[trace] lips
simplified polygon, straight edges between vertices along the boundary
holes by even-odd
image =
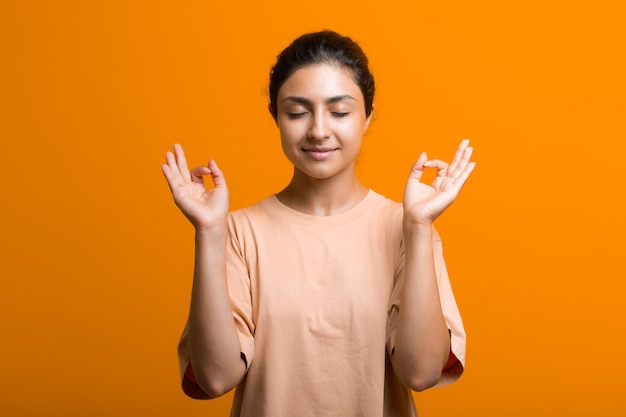
[[[308,149],[303,149],[303,151],[309,155],[312,158],[319,161],[324,160],[331,156],[337,149],[338,148],[312,148]]]

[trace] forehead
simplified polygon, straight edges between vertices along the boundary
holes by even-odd
[[[278,92],[279,103],[282,98],[290,96],[299,96],[313,99],[317,97],[324,98],[341,95],[349,95],[362,102],[363,97],[359,87],[354,80],[352,70],[348,68],[338,65],[323,63],[303,67],[297,70],[283,83]]]

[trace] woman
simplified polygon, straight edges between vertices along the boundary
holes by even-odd
[[[440,240],[432,223],[454,200],[474,168],[468,141],[462,141],[450,165],[421,153],[410,172],[402,206],[366,188],[355,175],[355,162],[373,111],[374,81],[361,48],[350,39],[329,30],[300,36],[280,54],[270,76],[270,112],[279,128],[283,151],[294,167],[291,181],[282,191],[246,209],[228,213],[228,191],[223,173],[214,161],[189,171],[182,148],[176,144],[162,168],[176,203],[195,228],[195,265],[189,317],[178,348],[184,391],[193,398],[215,398],[237,386],[231,416],[415,416],[416,412],[409,389],[419,391],[456,380],[464,370],[465,336],[443,260]],[[438,171],[431,186],[419,180],[427,167]],[[215,187],[208,190],[202,185],[204,176],[210,176]]]

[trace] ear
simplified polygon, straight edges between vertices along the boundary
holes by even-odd
[[[278,126],[278,121],[277,117],[273,112],[271,104],[272,103],[268,103],[268,107],[267,107],[270,114],[274,120],[276,125]]]
[[[364,127],[364,131],[366,131],[369,127],[372,117],[375,111],[375,109],[374,105],[372,105],[372,109],[369,116],[367,118]]]

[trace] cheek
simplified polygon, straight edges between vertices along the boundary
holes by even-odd
[[[281,129],[280,136],[282,155],[292,164],[297,165],[300,157],[299,152],[300,145],[302,141],[298,140],[296,136],[289,130]]]
[[[341,137],[345,140],[349,140],[355,142],[360,142],[365,131],[364,124],[360,122],[353,122],[355,123],[343,124],[337,127],[335,131],[337,135]]]
[[[294,153],[297,146],[301,141],[301,135],[298,128],[292,124],[280,126],[280,135],[281,145],[284,153],[288,156]]]
[[[279,128],[281,139],[284,143],[300,140],[303,134],[306,134],[306,130],[302,123],[295,123],[292,121],[287,122],[279,124]]]

